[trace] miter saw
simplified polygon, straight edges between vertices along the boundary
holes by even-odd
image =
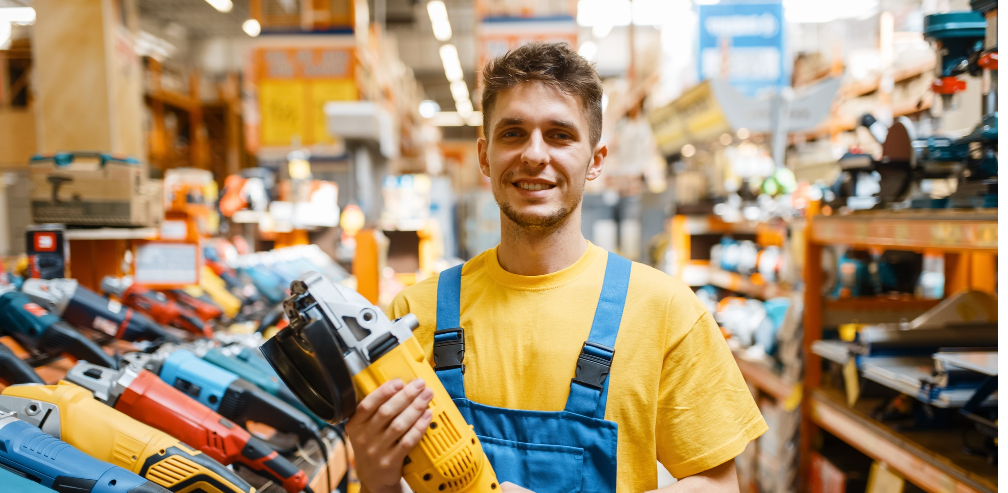
[[[966,82],[957,77],[966,74],[983,78],[984,86],[982,121],[968,134],[959,138],[939,135],[919,137],[913,121],[901,116],[888,129],[871,114],[863,115],[860,122],[882,146],[881,158],[876,159],[868,154],[848,153],[838,162],[842,174],[833,187],[839,203],[851,209],[886,208],[975,208],[996,207],[997,199],[997,10],[996,1],[971,1],[974,10],[930,15],[925,18],[924,37],[934,43],[938,54],[937,75],[930,90],[940,96],[943,110],[956,107],[958,94],[966,89]],[[956,184],[954,192],[943,194],[932,185],[936,182],[926,180],[945,180]]]

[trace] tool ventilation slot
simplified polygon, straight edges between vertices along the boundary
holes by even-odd
[[[437,467],[442,476],[447,479],[445,491],[454,493],[465,490],[475,481],[479,471],[478,465],[474,460],[472,447],[462,447],[447,460]]]
[[[453,449],[462,438],[460,433],[454,426],[451,421],[446,418],[444,413],[440,413],[434,417],[426,432],[421,440],[420,445],[425,453],[430,457],[434,458],[443,456]]]
[[[169,488],[195,475],[199,472],[198,466],[187,460],[179,456],[172,456],[150,467],[147,472],[146,477],[153,482],[165,487]]]

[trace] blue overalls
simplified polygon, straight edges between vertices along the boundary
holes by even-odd
[[[609,382],[607,378],[614,353],[614,346],[622,317],[631,269],[631,261],[609,252],[602,289],[589,336],[580,353],[564,412],[515,410],[484,405],[468,400],[465,394],[463,376],[464,339],[460,321],[461,264],[445,271],[439,277],[437,297],[437,329],[434,340],[435,371],[467,422],[473,426],[500,482],[510,482],[538,493],[561,492],[615,492],[617,468],[617,423],[604,420]]]

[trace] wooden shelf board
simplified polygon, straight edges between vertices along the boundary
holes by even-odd
[[[897,432],[888,426],[869,417],[869,413],[881,401],[863,398],[851,409],[846,406],[842,393],[836,390],[816,389],[811,394],[809,401],[810,417],[815,424],[874,459],[885,463],[915,485],[931,493],[964,493],[997,492],[997,466],[988,464],[983,458],[967,455],[962,451],[961,430],[936,430]]]
[[[773,397],[782,404],[791,404],[795,406],[800,402],[802,390],[800,383],[791,383],[787,382],[769,366],[762,362],[749,359],[739,352],[733,352],[737,364],[745,379],[763,392]]]
[[[844,299],[825,299],[825,308],[829,310],[879,311],[908,310],[920,310],[925,311],[932,308],[938,304],[942,300],[932,299],[923,299],[882,296],[869,296]]]
[[[711,267],[710,272],[710,284],[725,289],[738,292],[747,296],[764,300],[779,297],[787,297],[793,294],[791,290],[776,283],[768,283],[758,284],[753,282],[751,277],[745,276],[735,273]]]
[[[811,241],[821,244],[834,244],[863,247],[891,248],[915,251],[997,251],[997,209],[985,210],[921,210],[899,211],[871,211],[856,214],[813,217],[811,224]]]

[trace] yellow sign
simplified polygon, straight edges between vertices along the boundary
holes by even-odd
[[[312,130],[312,141],[316,143],[331,143],[334,139],[326,132],[325,121],[325,115],[323,109],[326,102],[333,101],[352,101],[360,99],[355,79],[336,79],[334,80],[322,80],[314,81],[311,86],[312,100],[312,108],[314,123]]]
[[[334,142],[325,130],[324,104],[329,101],[350,101],[360,99],[354,72],[355,58],[352,49],[344,47],[272,47],[262,48],[256,53],[253,71],[257,84],[261,120],[259,129],[261,146],[289,147],[294,143],[305,146]]]
[[[663,154],[673,155],[678,153],[683,145],[708,140],[732,130],[715,97],[709,82],[704,82],[690,89],[677,99],[666,105],[651,112],[648,116],[656,141]]]
[[[290,146],[292,137],[296,136],[304,142],[305,117],[304,92],[305,86],[303,81],[293,80],[263,80],[259,86],[261,121],[262,144],[268,146]]]

